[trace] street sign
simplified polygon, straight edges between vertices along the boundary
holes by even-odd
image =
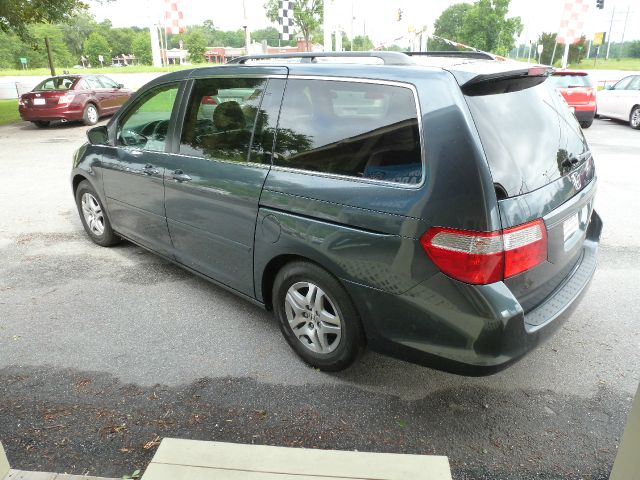
[[[543,51],[543,44],[538,44],[537,49],[537,53],[540,55]]]
[[[98,55],[98,59],[101,63],[105,60],[104,59],[103,55]]]
[[[592,45],[597,46],[604,44],[606,35],[606,32],[596,32],[594,35]]]
[[[27,58],[25,57],[20,57],[20,61],[22,65],[26,65],[27,63]]]

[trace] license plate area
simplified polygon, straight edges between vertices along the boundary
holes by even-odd
[[[34,98],[33,100],[33,104],[36,105],[45,105],[46,103],[46,99],[42,98]]]

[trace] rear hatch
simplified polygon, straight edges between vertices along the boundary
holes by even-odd
[[[520,77],[477,79],[462,86],[479,134],[495,186],[503,229],[509,228],[539,219],[544,219],[547,236],[547,260],[531,269],[506,279],[506,283],[526,311],[538,306],[569,276],[580,260],[593,205],[595,190],[595,171],[592,157],[578,122],[546,76],[534,71],[531,75],[524,74]]]
[[[589,76],[583,72],[567,72],[557,71],[550,77],[548,81],[559,90],[569,105],[574,106],[586,105],[595,100],[595,90]]]

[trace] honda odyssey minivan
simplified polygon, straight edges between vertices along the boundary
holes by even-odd
[[[485,374],[500,370],[522,356],[559,325],[577,303],[594,273],[602,223],[594,208],[596,177],[593,158],[576,118],[547,79],[550,68],[462,55],[435,54],[416,56],[393,52],[246,56],[224,66],[179,71],[159,77],[143,88],[104,126],[91,128],[88,142],[75,155],[71,181],[80,217],[89,237],[99,245],[110,246],[125,238],[273,312],[288,343],[306,363],[324,370],[340,370],[351,364],[364,347],[403,359],[462,374]]]

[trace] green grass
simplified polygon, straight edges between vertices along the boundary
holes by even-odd
[[[217,65],[212,63],[203,63],[205,64],[183,65],[173,65],[166,67],[155,67],[144,65],[140,65],[124,67],[113,67],[76,69],[72,68],[56,67],[56,74],[61,75],[65,69],[73,74],[105,74],[136,73],[159,72],[164,73],[187,69],[197,67],[212,66]],[[49,76],[51,71],[47,68],[37,68],[35,69],[0,69],[0,76]]]
[[[569,64],[567,68],[585,70],[589,69],[606,70],[640,71],[640,58],[631,58],[615,59],[611,58],[608,60],[599,57],[594,68],[595,57],[588,59],[583,59],[581,63],[577,64]]]
[[[18,99],[10,99],[8,100],[0,100],[0,125],[15,123],[21,121],[18,111]]]

